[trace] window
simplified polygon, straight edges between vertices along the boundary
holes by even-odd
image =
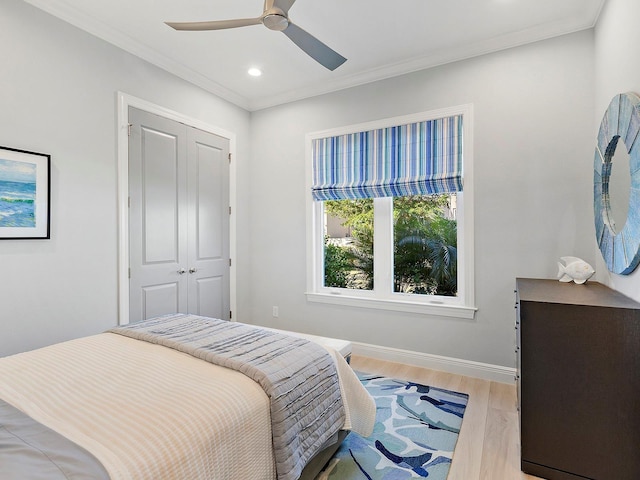
[[[393,291],[397,293],[453,297],[457,296],[457,221],[455,217],[456,192],[446,194],[393,197]]]
[[[353,200],[349,199],[328,201],[324,203],[325,215],[323,228],[324,234],[324,269],[323,286],[331,288],[343,288],[355,290],[373,290],[374,272],[373,244],[374,228],[374,208],[373,199],[368,198]]]
[[[472,106],[457,107],[311,134],[307,135],[309,191],[308,264],[307,298],[311,301],[466,318],[474,318],[473,291],[472,167]]]

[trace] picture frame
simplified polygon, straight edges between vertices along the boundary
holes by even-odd
[[[51,157],[47,154],[0,146],[0,240],[35,239],[50,239],[50,187]]]

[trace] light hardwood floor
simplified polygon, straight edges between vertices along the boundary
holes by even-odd
[[[447,480],[541,480],[537,478],[520,472],[520,456],[516,391],[515,386],[447,373],[414,366],[390,362],[354,355],[351,361],[352,367],[356,370],[368,373],[376,373],[394,378],[414,381],[426,385],[448,389],[469,394],[469,398],[449,475]]]

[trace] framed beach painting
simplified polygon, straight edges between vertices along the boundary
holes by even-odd
[[[50,155],[4,147],[0,147],[0,239],[50,239]]]

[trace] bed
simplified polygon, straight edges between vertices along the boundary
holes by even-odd
[[[203,480],[290,480],[296,478],[313,478],[347,430],[370,435],[375,419],[375,404],[340,353],[327,345],[265,329],[189,315],[173,315],[134,324],[126,330],[118,328],[99,334],[0,359],[0,477],[4,480],[22,479]],[[242,362],[269,364],[268,368],[283,380],[274,383],[285,393],[277,395],[265,388],[267,376]],[[198,345],[176,342],[176,332],[199,341]],[[306,408],[304,415],[288,411],[294,401]],[[321,365],[331,378],[311,371],[312,365]],[[210,349],[224,349],[222,361]],[[303,441],[293,453],[285,449]],[[215,323],[215,336],[206,330]],[[263,353],[277,343],[279,349]],[[337,388],[338,394],[324,394]],[[330,403],[333,410],[322,410]]]

